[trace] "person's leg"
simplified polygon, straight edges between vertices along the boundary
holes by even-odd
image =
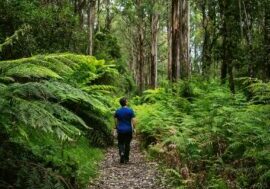
[[[132,133],[128,133],[125,135],[125,139],[124,142],[125,140],[125,145],[124,158],[125,162],[128,162],[129,160],[130,146],[130,145],[132,138]]]
[[[120,163],[124,163],[125,146],[125,135],[120,133],[118,133],[118,138],[117,136],[118,140],[118,144],[120,159]]]

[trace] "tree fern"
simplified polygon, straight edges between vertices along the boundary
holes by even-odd
[[[78,167],[69,162],[74,156],[66,157],[64,152],[67,144],[75,144],[82,138],[88,138],[89,144],[93,146],[104,146],[111,145],[113,140],[110,129],[111,121],[111,112],[113,109],[113,101],[112,95],[116,89],[112,84],[114,78],[118,74],[114,67],[106,64],[102,61],[97,60],[93,57],[70,54],[53,54],[49,55],[39,55],[29,58],[25,58],[17,60],[0,61],[0,121],[1,125],[0,140],[4,138],[5,142],[1,141],[3,144],[11,143],[18,148],[22,145],[30,151],[30,155],[24,157],[25,163],[34,162],[41,162],[40,166],[30,166],[23,164],[10,169],[13,171],[17,169],[18,174],[14,175],[16,183],[12,180],[7,181],[13,186],[23,187],[38,186],[43,188],[56,186],[60,188],[65,188],[73,186],[66,178],[75,177]],[[34,145],[33,140],[40,141],[47,140],[54,144],[49,147],[54,153],[46,153],[46,147]],[[4,158],[4,154],[10,153],[4,147],[0,149],[0,158]],[[61,160],[57,160],[49,154],[57,154],[62,157]],[[2,173],[8,170],[8,167],[0,165]],[[11,160],[11,164],[15,164],[19,155]],[[47,170],[46,163],[53,167],[52,171]],[[10,151],[21,151],[12,147]],[[35,157],[40,155],[37,160],[32,159],[29,157]],[[24,177],[27,171],[29,174],[29,178]],[[0,187],[2,180],[0,177]]]

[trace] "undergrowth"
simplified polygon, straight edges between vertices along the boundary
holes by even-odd
[[[0,151],[0,188],[85,188],[90,178],[96,175],[97,162],[101,160],[103,155],[101,147],[105,147],[112,144],[111,125],[114,104],[113,97],[117,87],[113,83],[113,79],[119,76],[113,65],[109,65],[102,61],[88,56],[69,54],[51,54],[16,60],[0,62],[0,129],[0,140],[1,144]]]
[[[145,91],[142,97],[135,97],[132,102],[138,105],[135,108],[137,114],[138,124],[138,129],[142,138],[143,145],[147,148],[150,155],[159,159],[165,162],[169,168],[167,171],[173,185],[180,188],[270,188],[269,180],[270,154],[270,113],[269,95],[270,97],[269,83],[264,83],[258,80],[254,80],[247,82],[247,78],[242,78],[239,87],[239,93],[232,95],[227,87],[220,86],[219,81],[210,81],[194,80],[187,82],[180,82],[172,87],[162,88]]]

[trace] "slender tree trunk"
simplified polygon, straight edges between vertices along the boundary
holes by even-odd
[[[144,35],[142,27],[140,25],[139,30],[139,58],[138,62],[139,66],[139,89],[140,93],[142,93],[144,86],[143,88],[144,78],[144,73],[143,75],[144,69]]]
[[[223,40],[222,49],[222,55],[221,72],[220,78],[221,80],[221,84],[225,84],[227,75],[227,62],[225,60],[228,55],[227,54],[226,45],[225,41],[227,40],[227,25],[225,19],[225,4],[224,0],[219,0],[220,11],[222,22],[221,35]]]
[[[234,82],[233,67],[231,59],[228,66],[229,81],[229,86],[232,93],[235,94],[235,86]]]
[[[152,88],[156,88],[157,86],[157,64],[158,54],[157,56],[158,50],[157,44],[158,40],[158,31],[159,19],[159,15],[156,13],[155,12],[152,16],[151,21],[151,39],[152,37],[151,44],[151,64],[150,71],[151,69],[150,86]]]
[[[172,21],[171,16],[171,5],[169,0],[168,3],[168,9],[167,7],[168,11],[167,26],[167,35],[168,51],[168,61],[167,68],[168,80],[171,81],[172,81],[172,47],[171,49],[172,45],[172,29],[171,24],[172,26],[171,21]]]
[[[211,64],[211,60],[210,45],[210,38],[209,23],[210,19],[208,15],[207,17],[207,12],[209,11],[207,8],[209,3],[208,2],[207,0],[204,0],[204,3],[202,3],[202,11],[203,15],[202,24],[204,31],[204,39],[203,43],[202,58],[202,71],[204,76],[208,77],[209,75],[210,68]]]
[[[144,86],[150,86],[148,87],[152,88],[151,85],[151,76],[152,78],[151,71],[152,67],[151,69],[152,64],[151,66],[151,61],[152,57],[151,56],[151,52],[148,52],[147,57],[146,55],[145,60],[144,75]]]
[[[102,0],[97,0],[97,21],[96,28],[99,33],[100,29],[100,17],[101,9],[100,11],[101,2],[100,1]]]
[[[204,3],[202,3],[202,11],[203,17],[202,24],[204,32],[204,36],[202,54],[202,71],[203,75],[207,78],[209,78],[211,73],[211,70],[210,70],[214,63],[213,61],[215,57],[214,58],[215,53],[213,53],[213,50],[214,46],[217,42],[219,36],[218,33],[217,18],[216,20],[217,14],[216,12],[217,8],[217,2],[209,0],[204,0]]]
[[[241,38],[243,38],[243,33],[242,20],[243,22],[242,17],[242,0],[238,0],[239,14],[239,25],[241,34]]]
[[[190,69],[189,52],[189,0],[181,0],[180,7],[180,30],[181,28],[180,37],[180,77],[181,79],[185,79],[189,77],[190,73]]]
[[[84,19],[83,12],[83,8],[85,8],[86,2],[86,0],[75,0],[74,5],[74,12],[79,15],[79,18],[80,28],[83,28]]]
[[[96,6],[96,0],[90,0],[90,2],[88,10],[88,33],[89,31],[88,38],[88,53],[89,55],[93,55],[93,45],[94,37],[93,39],[94,31],[95,18]]]
[[[180,18],[180,1],[178,0],[172,0],[172,10],[171,14],[172,34],[171,50],[172,58],[172,82],[176,82],[178,80],[179,74],[179,58],[180,52],[179,54],[180,42],[180,22],[179,24]]]
[[[144,15],[141,3],[141,0],[136,0],[136,4],[138,17],[138,23],[137,27],[138,35],[138,62],[137,60],[138,68],[138,75],[139,91],[140,95],[143,91],[144,87],[144,38],[143,21],[143,17]]]
[[[248,18],[250,17],[250,16],[247,11],[246,6],[244,0],[243,2],[243,6],[245,17],[245,22],[244,22],[246,27],[245,28],[245,35],[246,39],[250,52],[249,57],[250,55],[250,61],[248,67],[248,72],[250,77],[253,78],[255,75],[254,71],[254,67],[253,63],[254,65],[253,58],[254,54],[252,50],[253,48],[253,44],[252,46],[253,41],[252,36],[252,20]]]
[[[110,11],[111,0],[106,0],[106,14],[105,23],[105,27],[106,31],[110,31],[111,29],[111,25],[113,17],[113,16]]]
[[[265,64],[264,68],[265,72],[264,80],[269,81],[270,77],[270,11],[269,13],[270,7],[270,1],[266,2],[265,11],[265,24],[264,28],[265,32],[264,39],[265,45]]]

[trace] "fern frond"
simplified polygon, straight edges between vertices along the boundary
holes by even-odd
[[[6,83],[6,84],[15,82],[14,78],[5,76],[1,77],[0,75],[0,83]]]
[[[259,82],[251,84],[249,87],[249,88],[251,91],[253,95],[252,100],[255,103],[259,103],[270,104],[270,82],[266,83],[264,83],[261,81],[259,81]]]
[[[8,70],[5,74],[7,76],[9,76],[15,78],[43,78],[47,79],[52,78],[60,79],[61,78],[58,74],[51,70],[47,68],[42,66],[38,66],[33,64],[21,64]]]
[[[4,110],[2,113],[6,116],[11,118],[10,124],[15,125],[21,125],[30,126],[34,128],[38,128],[46,132],[50,132],[52,133],[56,132],[58,137],[65,140],[71,140],[73,136],[81,135],[81,131],[77,128],[73,126],[77,124],[82,126],[88,128],[81,118],[77,116],[69,111],[58,105],[49,103],[44,101],[29,101],[18,98],[12,98],[12,106],[8,109]]]
[[[92,86],[87,86],[82,88],[82,90],[87,92],[88,93],[93,93],[97,92],[102,93],[107,93],[107,94],[111,92],[116,92],[117,88],[116,90],[116,87],[109,85],[90,85]]]

